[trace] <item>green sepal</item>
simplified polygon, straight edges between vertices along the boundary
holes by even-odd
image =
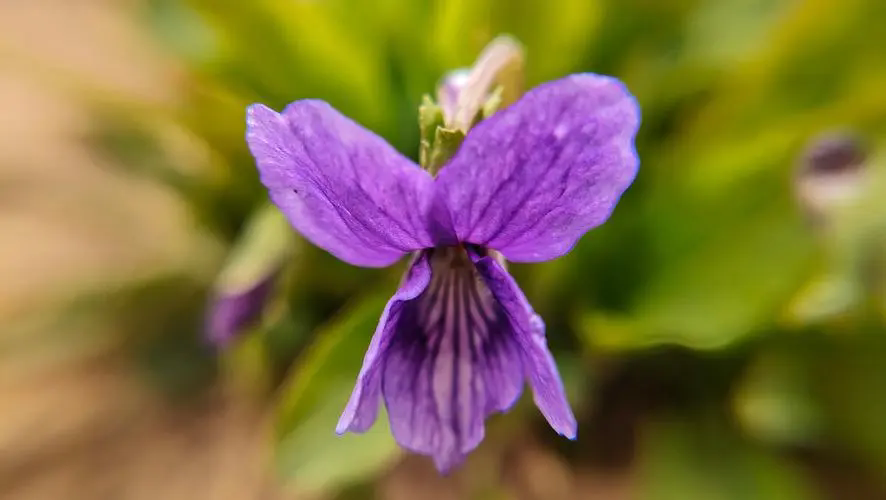
[[[430,154],[429,162],[426,168],[432,175],[436,175],[439,171],[456,152],[465,138],[465,134],[460,130],[455,130],[438,127],[436,130],[433,147]]]
[[[443,125],[444,120],[442,110],[440,107],[429,95],[425,94],[422,99],[422,103],[419,108],[419,115],[418,119],[420,131],[420,140],[419,163],[424,168],[428,170],[436,135],[436,130]]]

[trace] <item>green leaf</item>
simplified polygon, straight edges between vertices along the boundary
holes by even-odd
[[[582,326],[585,338],[593,344],[613,348],[626,348],[672,343],[702,349],[721,348],[763,328],[773,320],[811,271],[814,248],[809,235],[797,215],[776,204],[737,225],[724,224],[720,230],[669,259],[651,275],[647,285],[635,295],[633,308],[627,314],[617,315],[601,312],[591,312],[584,316]]]
[[[682,500],[693,499],[716,500],[803,500],[817,498],[805,477],[787,461],[743,442],[728,430],[712,421],[665,421],[651,423],[645,430],[641,446],[637,481],[639,492],[637,500]]]
[[[200,17],[187,3],[176,0],[149,0],[145,5],[145,14],[148,22],[157,37],[170,49],[191,64],[202,64],[208,62],[218,51],[218,42],[209,28]]]
[[[200,195],[199,191],[205,188],[198,177],[188,173],[178,163],[182,158],[173,158],[168,149],[161,139],[162,132],[184,135],[178,124],[165,117],[159,117],[127,114],[122,107],[102,103],[93,105],[92,116],[94,128],[87,137],[87,143],[95,150],[112,161],[111,165],[120,169],[129,174],[146,178],[156,182],[170,189],[190,202],[194,202]]]
[[[372,476],[392,464],[400,452],[386,425],[387,417],[381,411],[375,426],[363,435],[337,436],[335,432],[336,423],[354,385],[365,351],[385,304],[383,295],[369,295],[340,313],[337,318],[317,332],[316,341],[298,362],[282,392],[277,417],[277,465],[282,477],[300,491],[314,493],[331,492]]]
[[[326,399],[314,407],[312,413],[280,438],[277,448],[277,467],[287,481],[291,482],[293,489],[299,492],[313,494],[334,492],[358,482],[369,479],[394,464],[401,452],[391,436],[387,421],[387,416],[383,408],[379,412],[377,424],[364,434],[335,435],[334,427],[352,387],[340,385],[330,389]]]
[[[733,398],[733,406],[737,419],[747,433],[767,443],[782,446],[812,446],[821,438],[824,427],[823,415],[813,387],[807,364],[796,349],[770,349],[762,353],[752,364],[739,382]]]
[[[818,345],[811,364],[812,382],[827,417],[829,427],[835,442],[851,450],[882,474],[886,469],[886,405],[886,338],[879,324],[856,324],[852,330],[841,336],[835,336]]]
[[[561,77],[571,72],[589,69],[584,60],[590,47],[594,46],[599,35],[599,27],[605,6],[600,2],[592,2],[581,0],[561,0],[555,3],[530,1],[516,2],[499,0],[496,6],[503,12],[509,13],[493,20],[497,29],[512,33],[526,45],[527,72],[530,82],[540,82]]]
[[[231,252],[215,284],[216,291],[228,294],[234,294],[248,290],[275,273],[279,272],[283,264],[292,254],[295,248],[295,239],[294,232],[279,208],[271,204],[265,204],[253,213],[238,241]]]
[[[714,2],[702,2],[697,9],[689,13],[686,31],[686,57],[710,63],[719,63],[740,60],[751,52],[756,51],[768,41],[768,36],[779,19],[785,14],[790,2],[783,0],[725,0]]]

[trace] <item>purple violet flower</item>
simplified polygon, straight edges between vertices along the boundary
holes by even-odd
[[[415,254],[400,287],[387,304],[368,349],[353,392],[337,426],[337,432],[364,432],[375,423],[380,398],[386,403],[393,436],[402,447],[432,457],[440,471],[450,470],[483,440],[485,418],[513,406],[528,379],[536,405],[556,432],[573,440],[577,425],[545,338],[544,325],[506,269],[503,261],[540,262],[566,254],[584,233],[604,222],[637,173],[638,159],[633,144],[640,118],[636,101],[618,80],[593,74],[577,74],[536,87],[512,105],[483,120],[468,132],[461,146],[435,178],[376,136],[319,100],[296,100],[280,114],[258,103],[248,109],[246,138],[270,197],[305,238],[343,260],[356,266],[385,267],[409,253]]]
[[[213,296],[207,311],[206,326],[206,335],[213,344],[219,346],[225,346],[237,337],[242,331],[258,322],[270,295],[274,287],[279,269],[274,269],[255,282],[242,289],[234,291],[220,291]]]
[[[255,211],[246,222],[244,230],[228,257],[214,284],[205,319],[205,335],[212,344],[219,347],[225,347],[246,331],[260,323],[266,308],[273,296],[286,262],[291,256],[295,242],[288,222],[275,206],[266,204]]]

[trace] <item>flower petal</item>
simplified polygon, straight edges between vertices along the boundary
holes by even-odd
[[[259,103],[248,108],[246,139],[257,164],[262,182],[268,189],[272,200],[286,215],[291,224],[310,241],[341,259],[354,265],[380,267],[391,264],[407,252],[434,245],[427,221],[433,183],[430,175],[401,155],[382,139],[339,113],[325,102],[314,100],[301,100],[291,104],[280,114]]]
[[[384,351],[381,355],[366,356],[371,367],[364,366],[362,389],[360,381],[354,397],[376,401],[379,384],[387,406],[392,432],[398,443],[409,450],[431,456],[441,471],[446,471],[462,461],[482,440],[485,433],[484,421],[491,413],[503,411],[512,406],[522,391],[525,378],[519,346],[510,331],[507,317],[483,284],[463,248],[449,248],[424,251],[419,261],[430,262],[432,276],[426,289],[413,299],[397,303],[384,318],[382,348],[370,348],[371,352]],[[348,409],[339,430],[358,430],[362,427],[349,423],[350,415],[370,412],[369,405],[357,412]],[[372,405],[371,414],[374,418],[376,407]]]
[[[447,72],[437,90],[437,100],[444,119],[444,124],[452,124],[456,113],[459,96],[469,79],[471,73],[469,69],[465,68],[461,68]]]
[[[553,358],[546,344],[544,323],[538,315],[534,313],[525,296],[511,276],[492,257],[472,254],[478,272],[499,304],[506,313],[521,351],[525,372],[533,391],[535,403],[553,429],[560,434],[570,439],[575,439],[577,431],[577,424],[567,398]]]
[[[431,255],[433,279],[425,292],[414,300],[399,319],[397,331],[385,360],[382,387],[395,439],[405,448],[432,456],[439,470],[446,471],[458,463],[481,442],[485,434],[484,421],[489,414],[509,408],[521,393],[524,379],[518,347],[508,328],[507,318],[477,275],[471,262],[461,248],[435,249]]]
[[[617,79],[591,74],[578,74],[539,86],[525,94],[518,102],[478,124],[470,131],[458,152],[437,177],[437,194],[451,210],[452,224],[460,241],[496,249],[510,260],[527,262],[552,259],[568,252],[582,235],[608,218],[619,198],[636,176],[638,161],[633,142],[639,123],[639,109],[634,99]]]
[[[428,252],[421,252],[416,256],[397,291],[387,304],[363,360],[363,364],[357,378],[355,388],[337,425],[336,431],[339,435],[348,432],[364,432],[372,426],[376,419],[380,399],[381,377],[385,354],[396,332],[396,328],[405,309],[427,288],[431,278],[431,271]]]

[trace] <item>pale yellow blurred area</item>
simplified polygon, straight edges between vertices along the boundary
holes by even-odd
[[[114,98],[161,104],[175,100],[176,68],[137,31],[130,2],[102,0],[11,0],[0,2],[0,499],[194,499],[278,498],[265,474],[267,470],[262,409],[221,393],[186,409],[171,409],[142,385],[115,355],[115,337],[94,322],[81,325],[59,325],[44,315],[82,293],[146,273],[187,265],[196,237],[181,204],[156,186],[124,176],[87,149],[82,140],[90,125],[86,107],[74,97],[75,91],[86,87]]]
[[[165,266],[185,253],[188,228],[183,226],[182,208],[160,190],[117,175],[84,147],[82,139],[89,126],[86,111],[72,96],[72,85],[89,86],[99,91],[146,100],[171,100],[174,68],[140,40],[130,20],[121,13],[124,4],[99,1],[27,0],[0,3],[0,167],[2,174],[2,222],[4,243],[0,248],[0,318],[24,313],[47,294],[68,292],[68,287],[121,275],[146,266]]]

